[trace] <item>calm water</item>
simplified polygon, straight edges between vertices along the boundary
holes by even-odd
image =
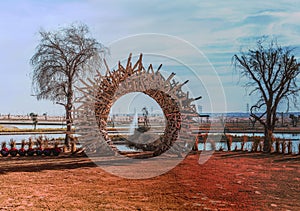
[[[45,129],[52,128],[59,129],[66,128],[66,126],[62,124],[63,125],[41,125],[37,124],[36,128],[39,129],[47,128]],[[15,127],[21,129],[34,129],[34,126],[32,125],[16,125],[13,124],[9,125],[3,125],[1,126],[11,127]]]
[[[27,142],[30,137],[33,139],[35,139],[42,135],[45,139],[46,136],[48,139],[57,138],[63,138],[66,136],[63,134],[28,134],[24,135],[0,135],[0,143],[5,142],[9,144],[10,139],[14,139],[17,143],[17,148],[20,148],[20,143],[24,138]],[[276,133],[273,135],[277,138],[290,139],[292,142],[292,149],[293,153],[298,153],[298,146],[300,142],[300,134],[282,134]],[[250,137],[255,136],[263,136],[263,133],[229,133],[230,135],[237,136],[242,136],[246,135]],[[124,145],[116,145],[117,148],[121,151],[135,151],[134,149],[130,149],[130,148]],[[227,149],[226,143],[222,142],[218,142],[217,144],[216,142],[216,150],[218,150],[221,146],[224,150],[228,150]],[[236,146],[238,150],[242,147],[240,142],[233,142],[231,148],[233,150],[234,150]],[[244,150],[246,150],[250,151],[252,146],[252,142],[246,142],[244,146]],[[211,150],[211,145],[208,141],[206,144],[206,150]],[[24,128],[31,128],[31,125],[23,125],[18,125],[19,129],[20,127],[21,126]],[[62,128],[62,126],[52,125],[48,127],[49,128]],[[203,150],[204,146],[201,142],[198,146],[199,150]],[[40,125],[41,128],[47,128],[43,125]],[[274,144],[274,149],[275,147],[275,142]]]

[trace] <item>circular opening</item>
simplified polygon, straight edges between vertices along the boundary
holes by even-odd
[[[107,129],[115,146],[121,151],[139,151],[136,145],[147,144],[151,143],[160,138],[163,134],[165,129],[166,123],[165,117],[163,112],[160,106],[154,99],[147,95],[141,92],[133,92],[124,95],[114,102],[109,113]]]

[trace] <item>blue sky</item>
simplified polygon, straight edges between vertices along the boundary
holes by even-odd
[[[245,111],[247,102],[251,105],[255,99],[248,96],[244,88],[237,84],[239,76],[231,67],[231,57],[242,48],[252,47],[258,36],[267,35],[276,37],[281,45],[285,45],[297,47],[300,42],[300,9],[298,5],[299,1],[295,0],[261,1],[203,1],[193,0],[181,1],[177,0],[171,1],[154,0],[150,1],[105,1],[99,0],[61,1],[13,0],[0,2],[0,25],[1,29],[0,38],[0,72],[1,76],[0,91],[1,100],[0,113],[26,114],[31,112],[55,114],[62,114],[64,110],[48,101],[36,101],[32,94],[29,61],[39,40],[38,31],[42,28],[49,30],[68,25],[76,21],[84,22],[89,26],[93,36],[100,42],[107,46],[121,39],[134,35],[146,33],[154,33],[174,36],[186,41],[197,48],[210,62],[220,79],[224,90],[227,104],[226,111]],[[209,111],[209,100],[203,98],[202,102],[204,111]],[[190,61],[189,65],[200,65],[201,61]],[[219,104],[213,100],[212,104]],[[215,111],[222,111],[221,107]],[[213,76],[209,80],[214,81]]]

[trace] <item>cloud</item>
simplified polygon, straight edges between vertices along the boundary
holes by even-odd
[[[274,22],[279,20],[279,18],[271,15],[258,15],[254,16],[248,16],[244,21],[243,19],[242,24],[254,24],[256,25],[258,23],[262,25],[267,25]]]
[[[240,90],[230,82],[232,78],[231,57],[240,50],[241,46],[246,48],[255,42],[257,38],[263,35],[272,35],[278,38],[278,42],[283,45],[297,46],[300,42],[299,34],[300,30],[300,11],[297,0],[261,1],[248,1],[238,2],[233,0],[223,1],[199,1],[191,0],[183,1],[179,0],[169,1],[154,0],[150,1],[99,1],[95,0],[77,1],[38,1],[32,0],[16,1],[0,1],[0,27],[3,29],[0,34],[0,44],[3,50],[0,54],[0,69],[1,79],[0,90],[11,90],[10,96],[5,92],[0,92],[2,98],[11,100],[13,95],[17,99],[28,99],[31,91],[29,74],[31,70],[28,62],[33,53],[38,41],[37,31],[42,27],[48,30],[67,25],[75,21],[81,21],[90,26],[93,36],[101,42],[107,45],[118,39],[142,33],[154,33],[167,34],[178,37],[192,44],[203,54],[203,60],[193,57],[190,51],[180,46],[173,45],[169,42],[162,43],[158,46],[153,43],[132,42],[131,48],[123,49],[125,55],[142,45],[158,49],[164,55],[178,55],[183,58],[184,63],[191,65],[199,64],[205,70],[204,62],[207,57],[221,78],[228,98],[232,100],[232,108],[244,107],[241,102],[232,98],[242,99]],[[24,105],[14,103],[15,107],[7,102],[8,106],[2,105],[0,112],[9,112],[12,106],[16,110],[22,110]],[[48,108],[45,102],[42,109],[53,108],[51,102]],[[19,83],[24,89],[15,87],[15,83]],[[25,101],[33,107],[37,104]],[[154,60],[160,62],[167,60]]]

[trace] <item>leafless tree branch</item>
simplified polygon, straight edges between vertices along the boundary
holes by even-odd
[[[295,104],[300,90],[297,84],[297,77],[300,73],[299,64],[292,53],[292,49],[288,48],[283,48],[277,45],[277,42],[273,40],[266,46],[262,40],[258,40],[256,49],[251,49],[238,55],[234,55],[232,60],[236,69],[238,69],[242,76],[250,80],[244,85],[252,89],[250,95],[256,95],[258,98],[257,103],[251,107],[251,112],[250,116],[263,125],[265,129],[265,135],[264,150],[269,152],[272,135],[277,118],[276,115],[279,104],[285,102],[287,103],[289,108],[290,99]],[[261,116],[254,112],[261,111]]]
[[[108,49],[98,42],[93,38],[89,36],[89,28],[84,24],[72,24],[71,26],[60,29],[56,31],[49,31],[41,30],[40,33],[41,39],[36,48],[36,51],[29,62],[33,68],[32,84],[33,90],[38,99],[47,99],[64,106],[66,110],[67,132],[71,131],[72,116],[73,100],[74,96],[73,87],[75,82],[80,78],[92,71],[89,65],[100,64],[103,56]],[[68,139],[69,133],[66,134],[66,144],[68,145]]]

